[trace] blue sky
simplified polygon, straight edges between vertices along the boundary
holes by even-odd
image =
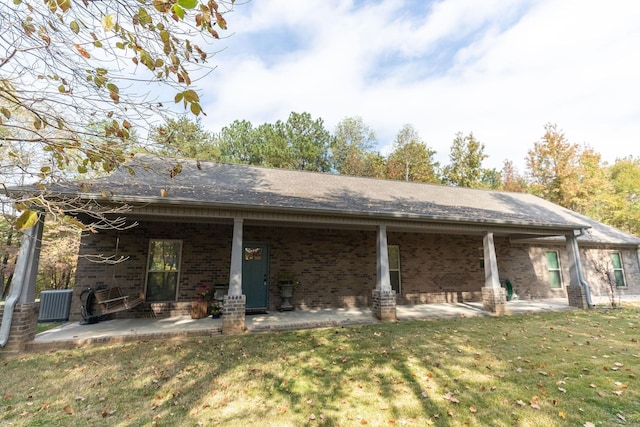
[[[323,118],[327,129],[333,132],[337,123],[345,117],[360,116],[375,131],[381,151],[386,153],[404,123],[412,124],[442,164],[448,163],[449,148],[457,132],[472,133],[485,145],[486,167],[502,168],[503,159],[511,159],[523,171],[526,152],[543,136],[545,123],[557,123],[570,141],[594,148],[608,162],[627,155],[640,156],[640,2],[633,0],[613,0],[606,2],[591,0],[375,0],[253,0],[246,4],[238,1],[234,11],[227,15],[230,36],[214,45],[225,48],[209,60],[218,67],[200,83],[206,115],[202,122],[208,130],[217,131],[237,119],[247,119],[255,125],[287,119],[290,112],[308,112],[315,118]]]

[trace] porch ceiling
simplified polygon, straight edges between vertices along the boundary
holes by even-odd
[[[389,232],[401,232],[468,235],[481,235],[489,230],[497,236],[533,238],[551,236],[563,236],[574,231],[569,228],[543,227],[530,227],[493,223],[465,223],[461,221],[441,220],[414,218],[402,218],[352,214],[334,215],[303,213],[293,213],[282,210],[248,209],[240,210],[195,208],[185,206],[174,209],[170,207],[148,206],[142,208],[135,208],[127,217],[133,221],[174,222],[232,225],[234,218],[243,218],[245,226],[267,226],[278,227],[357,230],[373,230],[384,224]]]

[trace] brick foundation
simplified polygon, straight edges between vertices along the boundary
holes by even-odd
[[[375,317],[384,322],[389,321],[397,321],[396,312],[396,296],[395,291],[383,291],[375,289],[372,294],[372,311]]]
[[[581,286],[567,286],[566,290],[568,299],[568,305],[572,307],[576,307],[578,308],[585,309],[589,308],[584,290]]]
[[[236,296],[225,295],[224,298],[222,314],[222,333],[226,335],[233,334],[239,334],[245,332],[245,321],[246,299],[246,295]]]
[[[506,289],[502,288],[494,288],[482,287],[482,298],[483,306],[484,310],[490,313],[498,315],[503,315],[508,313],[507,304],[506,293]]]
[[[39,303],[33,303],[29,304],[16,304],[10,330],[8,341],[6,345],[0,349],[0,353],[4,352],[9,353],[17,353],[25,350],[27,343],[33,341],[35,337],[39,307]],[[0,317],[3,313],[4,306],[0,311]]]

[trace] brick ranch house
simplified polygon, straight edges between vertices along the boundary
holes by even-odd
[[[588,308],[592,295],[606,295],[609,289],[593,267],[597,260],[609,262],[619,293],[640,294],[640,239],[529,194],[494,191],[207,162],[180,159],[181,173],[171,179],[169,171],[174,163],[147,156],[138,156],[128,165],[136,170],[135,176],[122,169],[107,177],[94,179],[80,196],[104,204],[129,204],[128,221],[138,222],[135,227],[121,231],[110,230],[82,235],[70,319],[81,319],[80,293],[88,287],[119,286],[125,294],[145,294],[145,303],[116,316],[165,316],[188,314],[201,286],[227,284],[222,320],[224,333],[243,331],[246,311],[278,310],[281,300],[276,280],[284,270],[294,276],[297,283],[291,301],[296,310],[332,307],[370,306],[380,320],[395,320],[395,304],[482,301],[486,311],[498,314],[507,312],[507,291],[500,282],[507,279],[520,299],[567,297],[569,305]],[[94,263],[88,257],[97,254],[127,259],[117,264]]]

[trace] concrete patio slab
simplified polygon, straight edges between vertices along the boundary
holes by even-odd
[[[205,318],[201,319],[192,319],[186,316],[168,318],[116,319],[83,326],[78,322],[70,322],[38,334],[33,342],[28,344],[27,349],[35,351],[82,347],[99,344],[118,343],[154,339],[170,339],[194,336],[213,336],[222,334],[222,319]],[[296,310],[288,312],[272,312],[265,314],[247,314],[245,322],[247,332],[277,331],[377,323],[369,307],[353,308]],[[399,321],[424,319],[477,317],[489,315],[478,302],[461,303],[404,305],[397,306],[397,317]],[[510,314],[566,310],[572,309],[564,298],[538,300],[521,300],[508,302],[508,307]]]
[[[222,319],[193,319],[188,316],[166,318],[116,319],[83,326],[78,322],[70,322],[38,334],[33,342],[27,344],[27,350],[37,351],[84,347],[92,345],[121,343],[141,340],[160,339],[173,339],[194,336],[216,336],[222,333]],[[247,314],[245,324],[247,332],[276,331],[379,323],[369,307],[359,308],[319,309],[300,310],[285,312],[272,312],[264,314]],[[460,303],[404,305],[397,306],[397,321],[489,316],[479,301]],[[564,298],[521,300],[507,302],[510,315],[539,312],[573,310]],[[621,296],[621,302],[640,302],[640,295]],[[593,303],[606,306],[610,301],[607,297],[593,297]]]

